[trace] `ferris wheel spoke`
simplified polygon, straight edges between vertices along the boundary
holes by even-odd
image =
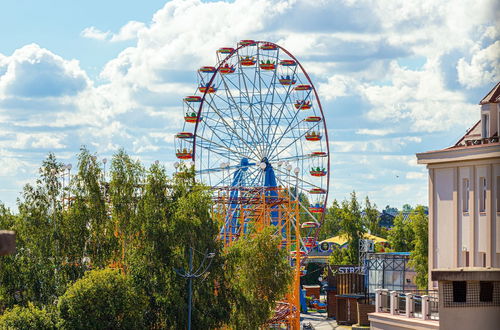
[[[236,110],[237,110],[242,124],[243,122],[246,126],[247,132],[247,136],[249,136],[252,140],[252,142],[256,144],[256,142],[253,136],[253,134],[251,134],[252,130],[248,125],[247,122],[248,122],[243,115],[240,108],[236,102],[230,90],[224,77],[225,76],[220,76],[222,77],[221,81],[222,80],[226,88],[226,95],[228,95],[231,99],[233,101],[233,105]],[[254,121],[251,122],[254,123]]]
[[[291,84],[286,90],[286,94],[284,100],[282,97],[281,99],[281,94],[277,94],[281,101],[281,106],[279,110],[278,123],[281,122],[282,117],[283,118],[288,118],[283,116],[285,109],[290,115],[290,111],[288,106],[286,106],[292,93],[293,89]],[[269,146],[272,146],[279,127],[279,125],[276,125],[273,132],[272,136],[270,137],[270,141]],[[288,123],[288,125],[292,125],[291,124],[295,119],[297,115],[296,113]],[[292,73],[292,77],[296,77],[296,67]],[[266,153],[270,152],[266,149]]]
[[[218,133],[224,134],[228,134],[227,133],[226,131],[222,131],[217,128],[220,127],[216,124],[220,123],[212,118],[207,117],[206,120],[210,119],[211,120],[215,122],[215,124],[213,125],[204,125],[204,128],[208,127],[212,132],[212,134],[216,136],[221,143],[227,148],[231,148],[225,143],[226,139],[221,138]],[[196,137],[200,137],[200,134],[196,134]]]
[[[303,179],[296,176],[293,178],[305,184],[315,188],[321,188],[321,187],[317,185]],[[287,173],[278,168],[275,168],[273,167],[274,170],[286,176],[290,176],[290,173]],[[278,176],[275,177],[278,178]]]
[[[296,142],[302,138],[309,132],[310,132],[320,124],[316,123],[311,127],[309,128],[303,133],[299,136],[297,137],[290,143],[285,147],[280,150],[274,157],[276,157],[276,158],[291,146],[296,143]],[[278,148],[283,138],[280,138],[276,143],[275,147],[274,148],[270,153],[271,154]],[[298,125],[297,123],[296,128]]]
[[[206,146],[200,145],[206,149],[208,149],[213,150],[210,148],[212,144],[220,148],[222,148],[234,154],[240,155],[241,157],[245,158],[249,157],[233,149],[226,146],[222,145],[210,140],[205,138],[201,136],[197,136],[197,138],[201,138],[201,139],[209,144],[210,145]],[[236,159],[237,161],[237,158],[233,158]]]
[[[213,170],[214,172],[216,171],[220,172],[220,171],[224,172],[224,170],[228,170],[228,175],[226,176],[223,175],[223,178],[213,186],[218,187],[220,184],[224,182],[224,180],[229,179],[229,181],[231,181],[231,177],[235,175],[233,174],[238,170],[243,168],[244,167],[240,165],[236,165],[228,168],[218,168]],[[248,175],[252,175],[260,168],[250,168],[250,166],[254,166],[256,164],[252,164],[248,166],[247,167],[247,171],[245,172],[251,171]],[[229,171],[229,169],[234,170],[233,172]]]
[[[255,89],[255,85],[252,81],[253,90],[251,96],[247,84],[247,80],[251,82],[250,78],[246,74],[244,70],[241,70],[241,78],[245,87],[245,89],[249,105],[250,117],[253,122],[256,129],[255,132],[259,140],[259,145],[262,145],[266,142],[266,137],[265,139],[264,132],[259,128],[258,119],[262,118],[262,114],[256,118],[255,114],[256,110],[253,102],[253,98]],[[259,152],[262,156],[263,147],[259,146]]]
[[[298,127],[301,123],[302,122],[295,119],[298,117],[299,111],[296,111],[294,115],[293,116],[292,120],[290,120],[288,124],[284,130],[282,130],[282,132],[279,136],[277,141],[276,138],[276,129],[270,144],[274,146],[274,148],[272,152],[274,152],[276,148],[280,143],[283,138],[287,135],[287,133]],[[294,124],[293,126],[291,125]]]
[[[212,104],[209,103],[210,108],[216,113],[225,124],[226,125],[225,127],[231,130],[234,135],[239,138],[241,142],[247,146],[248,150],[252,152],[256,158],[260,159],[259,155],[255,153],[254,149],[247,144],[246,140],[244,140],[242,136],[226,121],[220,113],[217,108],[213,107]]]
[[[272,136],[270,144],[275,146],[279,145],[279,143],[275,143],[275,139],[278,135],[276,134],[278,129],[279,129],[281,130],[281,134],[279,134],[279,139],[282,139],[291,129],[291,125],[295,122],[297,117],[298,117],[300,111],[298,110],[291,113],[289,108],[288,110],[288,107],[287,110],[289,115],[292,114],[292,118],[289,122],[288,120],[288,125],[283,132],[280,127],[276,126],[276,127]],[[299,125],[300,125],[301,121],[297,121],[293,128],[295,128]],[[305,101],[310,95],[310,91],[309,91],[304,99]],[[294,76],[297,76],[297,79],[301,79],[295,74],[295,70],[294,72]],[[267,152],[270,154],[270,152],[266,151]],[[289,91],[289,95],[291,94]]]
[[[258,139],[255,143],[255,148],[259,154],[262,154],[262,151],[261,142],[263,138],[258,135],[261,135],[257,124],[254,115],[252,108],[253,108],[250,96],[249,96],[247,87],[246,86],[245,78],[243,76],[242,78],[243,72],[242,72],[238,74],[239,85],[240,84],[241,86],[241,81],[243,81],[243,85],[245,86],[246,94],[244,93],[243,92],[241,88],[239,88],[241,95],[240,99],[244,97],[246,97],[249,106],[248,121],[252,122],[254,129],[253,134],[249,134],[254,136]],[[242,102],[240,101],[238,106],[235,107],[237,108],[239,112],[241,107]]]
[[[316,222],[318,222],[316,216],[311,212],[310,211],[308,207],[304,206],[299,197],[300,195],[300,193],[298,187],[296,187],[296,194],[294,197],[295,199],[304,211]],[[282,181],[279,177],[278,179],[279,181],[283,183],[285,181]]]

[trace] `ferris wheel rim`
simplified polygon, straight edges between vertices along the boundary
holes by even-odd
[[[330,187],[330,162],[331,160],[328,130],[326,126],[326,121],[322,105],[316,88],[309,75],[301,63],[293,54],[283,47],[275,43],[266,41],[259,40],[249,44],[240,44],[229,53],[225,53],[225,57],[215,66],[215,70],[208,81],[207,86],[212,86],[216,77],[220,72],[221,67],[231,58],[241,50],[247,47],[257,46],[261,44],[271,45],[282,51],[292,59],[293,59],[300,69],[310,86],[315,98],[321,118],[324,133],[326,149],[327,161],[326,186],[323,205],[324,210],[321,214],[319,223],[322,225],[325,219]],[[196,154],[198,131],[201,121],[200,119],[205,103],[208,103],[206,96],[209,92],[208,87],[202,94],[200,103],[198,107],[197,118],[194,129],[192,148],[192,161],[196,162]],[[315,232],[314,236],[317,241],[320,227]],[[308,208],[301,206],[308,212],[309,212]],[[317,121],[318,126],[321,124]]]

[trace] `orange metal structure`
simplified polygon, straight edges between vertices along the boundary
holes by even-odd
[[[278,302],[274,315],[268,322],[268,326],[281,326],[286,325],[287,329],[300,330],[300,310],[299,293],[301,269],[301,248],[299,209],[298,201],[289,193],[289,189],[281,187],[222,187],[216,189],[215,201],[213,211],[213,215],[223,223],[228,216],[238,218],[233,228],[224,227],[220,234],[220,238],[226,247],[245,235],[245,228],[252,226],[258,232],[269,226],[273,223],[277,223],[275,234],[281,237],[280,249],[286,249],[289,262],[293,270],[293,282],[288,292],[282,301]],[[237,188],[239,198],[230,198],[231,192]],[[270,193],[271,191],[277,192],[273,197]]]

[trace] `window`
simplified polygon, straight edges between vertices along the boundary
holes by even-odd
[[[482,137],[484,138],[489,137],[489,115],[483,115],[482,118]]]
[[[493,300],[493,282],[489,282],[481,281],[480,284],[480,293],[479,297],[481,302],[492,302]]]
[[[486,178],[484,177],[480,177],[479,182],[480,193],[479,210],[481,212],[485,212],[486,210]]]
[[[469,267],[469,251],[463,251],[463,255],[464,263],[465,267]]]
[[[466,302],[467,282],[465,281],[453,281],[453,302]]]
[[[500,176],[497,176],[496,179],[496,212],[500,212]]]
[[[466,213],[467,212],[469,211],[469,179],[464,178],[463,180],[462,187],[462,212]]]

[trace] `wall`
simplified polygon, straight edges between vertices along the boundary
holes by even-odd
[[[387,313],[370,313],[369,316],[370,325],[370,329],[375,330],[393,330],[410,329],[415,330],[436,329],[440,329],[438,321],[424,320],[419,319],[415,318],[407,318],[403,316],[392,315]]]
[[[434,199],[434,203],[435,207],[434,212],[434,236],[435,240],[434,245],[434,268],[448,268],[456,266],[453,264],[454,258],[453,235],[449,235],[452,231],[454,218],[454,203],[453,198],[454,186],[454,168],[443,168],[441,169],[436,169],[434,175],[434,186],[435,190]]]
[[[439,310],[440,324],[440,329],[445,330],[457,330],[464,329],[498,330],[500,323],[500,307],[470,307],[472,308],[461,307],[445,308],[440,306]]]

